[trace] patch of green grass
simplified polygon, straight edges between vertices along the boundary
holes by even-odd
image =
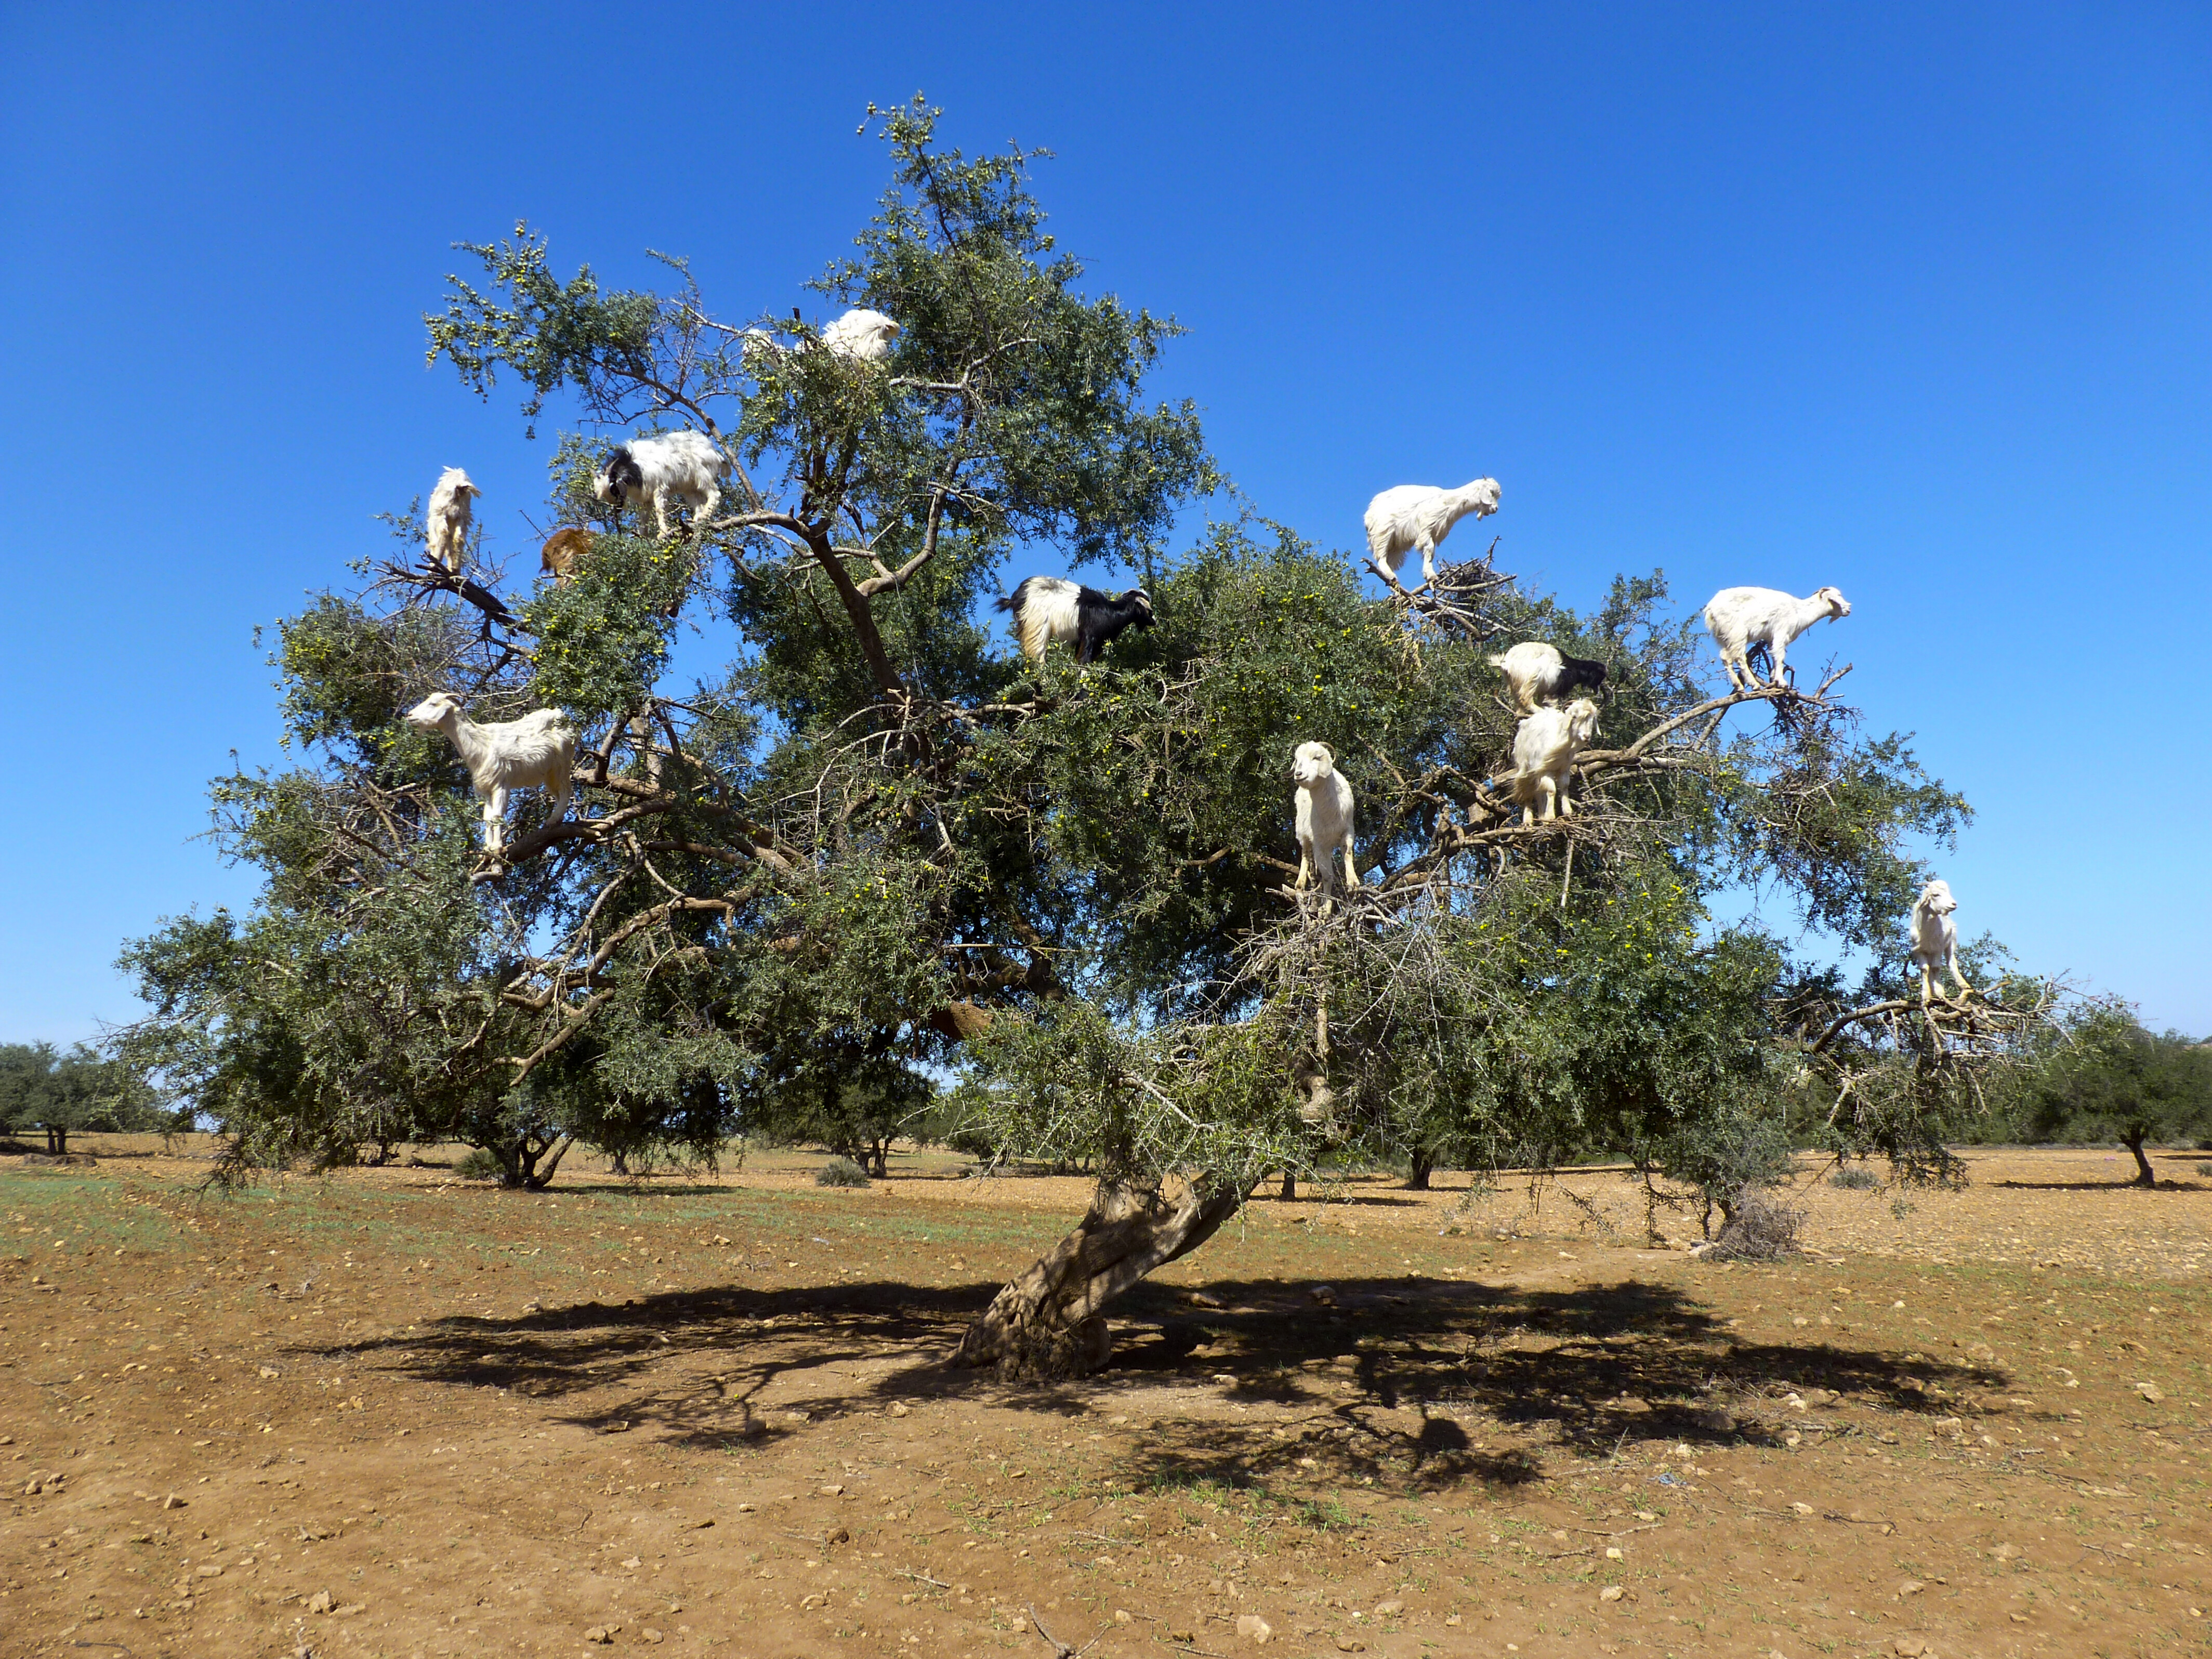
[[[1332,1496],[1324,1499],[1297,1499],[1289,1507],[1289,1514],[1299,1524],[1316,1532],[1350,1531],[1357,1524],[1339,1498]]]
[[[170,1251],[189,1243],[185,1231],[157,1206],[138,1200],[111,1180],[69,1170],[11,1170],[0,1183],[0,1214],[16,1249],[36,1258],[52,1255],[57,1240],[69,1255],[119,1249],[153,1251]]]

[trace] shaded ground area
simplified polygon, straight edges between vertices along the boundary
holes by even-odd
[[[1618,1176],[1577,1178],[1583,1201],[1352,1184],[1339,1203],[1269,1204],[1120,1308],[1113,1368],[1060,1389],[1012,1393],[941,1364],[964,1322],[1080,1209],[1081,1182],[957,1179],[957,1159],[914,1160],[872,1192],[814,1189],[806,1158],[757,1158],[715,1180],[614,1182],[586,1169],[545,1195],[465,1188],[436,1166],[281,1182],[229,1200],[195,1196],[204,1163],[112,1155],[88,1166],[0,1165],[1,1652],[158,1655],[527,1655],[644,1649],[767,1656],[1052,1652],[1029,1620],[1095,1655],[1257,1652],[1255,1619],[1272,1653],[1447,1654],[2171,1654],[2212,1648],[2207,1245],[2212,1193],[2191,1155],[2160,1160],[2180,1190],[2120,1193],[2097,1185],[2102,1154],[1978,1155],[1978,1186],[1962,1195],[1808,1189],[1815,1254],[1783,1265],[1727,1267],[1643,1244],[1643,1209]],[[2068,1254],[2109,1253],[2112,1272],[2067,1264]]]

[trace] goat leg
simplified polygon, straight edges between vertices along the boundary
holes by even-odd
[[[1967,998],[1974,994],[1973,988],[1965,979],[1958,965],[1955,951],[1948,958],[1949,971],[1959,988],[1961,998]]]

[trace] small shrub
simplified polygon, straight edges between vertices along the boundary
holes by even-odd
[[[1875,1172],[1863,1167],[1840,1167],[1829,1178],[1829,1184],[1836,1188],[1851,1190],[1869,1190],[1879,1186],[1879,1179]]]
[[[2199,1163],[2196,1167],[2196,1174],[2203,1176],[2212,1176],[2212,1162]]]
[[[866,1188],[872,1185],[871,1178],[861,1166],[848,1158],[840,1156],[830,1160],[817,1171],[814,1181],[817,1186],[847,1188]]]
[[[486,1149],[471,1148],[453,1167],[456,1174],[465,1179],[501,1179],[505,1172],[498,1159]],[[410,1161],[410,1167],[436,1167],[417,1159]]]
[[[1802,1207],[1782,1203],[1755,1192],[1747,1192],[1738,1202],[1735,1213],[1720,1230],[1707,1255],[1722,1260],[1774,1261],[1796,1254],[1800,1249],[1799,1233],[1805,1215]]]

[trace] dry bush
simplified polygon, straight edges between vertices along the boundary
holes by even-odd
[[[1753,1191],[1745,1193],[1706,1254],[1723,1260],[1772,1261],[1784,1258],[1800,1252],[1799,1235],[1805,1216],[1804,1206],[1787,1204]]]

